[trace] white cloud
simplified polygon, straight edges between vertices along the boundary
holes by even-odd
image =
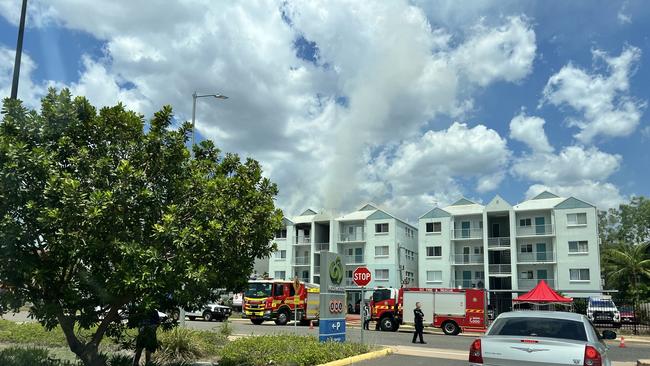
[[[635,130],[639,122],[646,103],[638,101],[629,95],[629,80],[634,72],[634,67],[641,56],[641,50],[634,47],[626,47],[618,57],[610,57],[603,51],[593,50],[594,61],[604,61],[609,72],[608,76],[601,74],[589,73],[571,64],[565,66],[548,80],[543,92],[543,101],[558,106],[569,106],[582,116],[568,120],[570,125],[577,127],[581,130],[574,136],[581,142],[588,143],[598,136],[614,137],[627,136]]]
[[[18,98],[22,100],[29,108],[37,108],[40,104],[40,98],[47,89],[47,85],[34,83],[33,78],[33,74],[37,66],[28,53],[23,52],[21,59],[21,65],[18,92]],[[15,56],[15,50],[4,47],[0,45],[0,100],[10,96],[12,87]]]
[[[518,140],[528,145],[534,152],[544,152],[549,153],[553,151],[553,148],[550,144],[544,130],[545,121],[541,118],[533,116],[526,116],[523,112],[511,119],[510,126],[510,137],[513,139]]]
[[[531,73],[536,51],[535,34],[527,20],[521,17],[509,17],[507,24],[491,29],[481,24],[475,27],[472,36],[453,52],[452,57],[453,61],[471,81],[481,86],[485,86],[495,81],[517,82]]]
[[[623,3],[617,14],[617,18],[620,24],[629,24],[633,21],[632,20],[631,16],[627,11],[628,2],[627,1]]]
[[[618,188],[614,185],[610,183],[604,183],[588,180],[584,180],[574,184],[564,185],[549,185],[537,184],[530,186],[526,193],[526,198],[531,198],[544,191],[550,191],[564,197],[573,196],[595,205],[600,210],[606,210],[610,208],[617,208],[620,204],[629,200],[629,198],[621,194]]]

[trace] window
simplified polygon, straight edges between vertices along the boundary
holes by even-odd
[[[442,255],[442,247],[440,246],[428,246],[430,247],[426,247],[427,255],[427,257],[441,257]]]
[[[286,271],[275,271],[274,276],[275,279],[278,279],[285,280],[286,275]]]
[[[375,272],[375,280],[381,280],[385,281],[389,279],[389,270],[387,269],[376,269]]]
[[[532,226],[532,223],[531,218],[528,218],[524,219],[520,219],[520,227]]]
[[[590,276],[589,269],[570,269],[570,281],[588,281],[590,280]]]
[[[476,255],[483,254],[483,247],[474,247],[474,254]]]
[[[588,241],[569,241],[569,253],[588,253]]]
[[[389,227],[388,223],[383,223],[379,224],[375,224],[375,232],[378,233],[388,233],[389,229]]]
[[[415,252],[411,251],[412,250],[405,249],[405,256],[407,260],[415,260]]]
[[[375,249],[375,256],[388,256],[389,254],[389,246],[376,246]]]
[[[405,233],[406,237],[410,237],[411,238],[415,237],[415,230],[408,227],[405,227]]]
[[[414,274],[413,272],[405,271],[405,280],[406,284],[410,284],[414,283]]]
[[[275,259],[286,259],[286,250],[280,250],[275,252]]]
[[[587,223],[586,217],[586,213],[575,213],[573,214],[567,214],[567,225],[570,226],[577,226],[586,225]]]
[[[522,244],[520,248],[521,253],[532,253],[533,251],[533,245],[531,244]]]
[[[430,223],[426,223],[426,232],[429,233],[440,233],[441,231],[441,222],[428,222]]]
[[[427,271],[427,282],[440,283],[442,283],[442,271]]]
[[[476,271],[475,274],[475,279],[484,279],[484,271]]]
[[[531,271],[522,271],[520,274],[520,279],[532,279],[534,278],[532,269]]]
[[[495,336],[514,336],[519,338],[528,336],[535,337],[556,338],[574,340],[584,342],[588,340],[584,324],[580,321],[567,320],[563,319],[556,319],[545,317],[534,317],[524,317],[498,318],[490,328],[488,335]]]
[[[278,239],[286,239],[287,237],[287,229],[280,229],[282,230],[278,230],[275,234],[275,238]]]

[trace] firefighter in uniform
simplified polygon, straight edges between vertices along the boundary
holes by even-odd
[[[423,341],[423,331],[424,327],[423,322],[424,315],[421,309],[421,303],[417,301],[416,306],[414,310],[414,316],[415,330],[413,336],[412,343],[416,343],[416,339],[419,335],[420,342],[418,343],[425,344],[427,343]]]

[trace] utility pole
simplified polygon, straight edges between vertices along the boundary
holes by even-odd
[[[17,95],[18,89],[21,59],[24,33],[25,19],[26,14],[27,0],[23,0],[22,3],[21,15],[18,34],[14,66],[12,87],[11,92],[11,99],[17,99]]]

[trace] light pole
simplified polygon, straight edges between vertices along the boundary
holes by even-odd
[[[198,95],[195,91],[192,95],[193,99],[192,116],[192,138],[191,136],[192,150],[195,143],[195,125],[196,105],[196,101],[198,98],[211,97],[218,99],[228,99],[228,97],[224,95],[218,94],[210,94]]]
[[[12,87],[11,92],[11,99],[17,99],[18,86],[21,61],[23,43],[23,39],[25,23],[26,10],[27,4],[27,0],[23,0],[22,3],[21,15],[18,34],[14,66]]]

